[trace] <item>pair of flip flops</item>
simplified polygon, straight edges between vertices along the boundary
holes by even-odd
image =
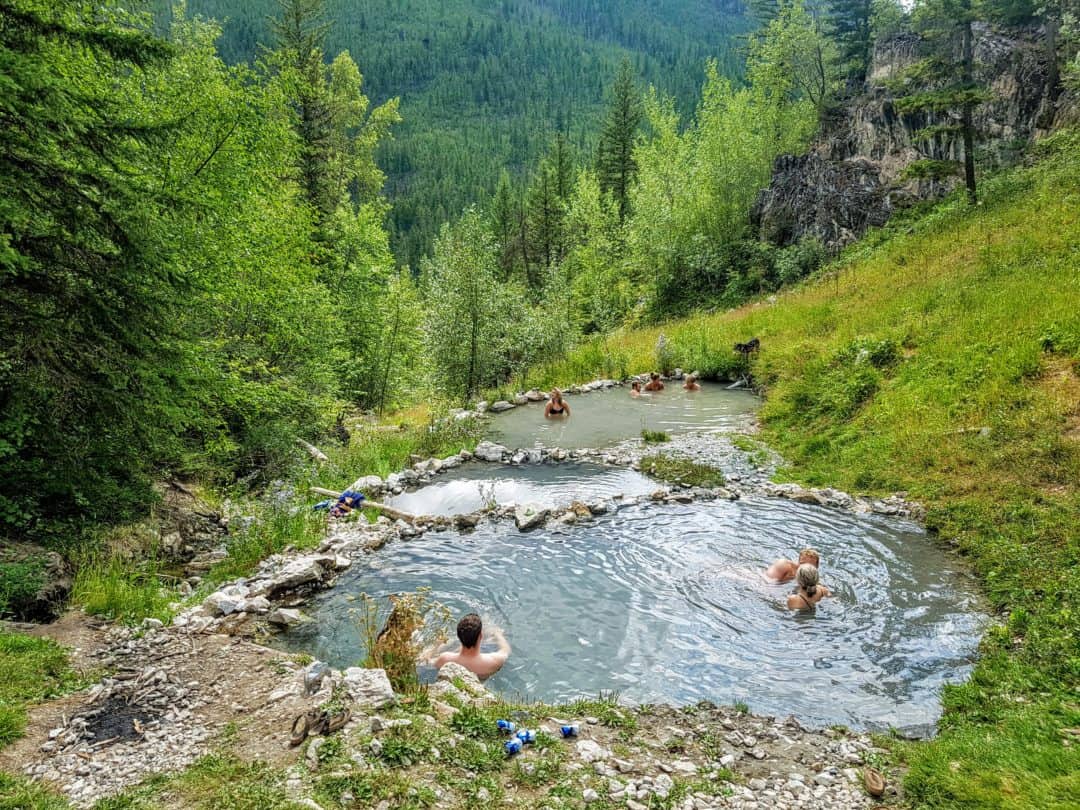
[[[296,717],[292,723],[290,745],[294,747],[299,745],[305,741],[307,737],[321,734],[327,736],[338,731],[346,725],[351,718],[351,711],[347,708],[336,714],[332,714],[324,709],[313,709]]]

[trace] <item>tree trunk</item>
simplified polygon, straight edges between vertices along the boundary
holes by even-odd
[[[974,130],[972,118],[973,104],[969,102],[963,104],[961,115],[961,125],[964,153],[964,172],[965,182],[970,203],[975,204],[977,200],[977,195],[974,156]],[[971,20],[966,20],[963,25],[962,34],[962,82],[965,88],[970,88],[973,84],[973,34]]]
[[[1048,64],[1047,69],[1047,79],[1046,96],[1052,101],[1056,100],[1060,84],[1060,77],[1057,57],[1058,39],[1060,22],[1050,9],[1045,18],[1046,43]]]

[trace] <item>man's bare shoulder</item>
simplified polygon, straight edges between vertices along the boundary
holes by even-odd
[[[444,652],[435,659],[434,665],[435,669],[440,669],[444,666],[449,663],[458,661],[458,655],[453,652]]]

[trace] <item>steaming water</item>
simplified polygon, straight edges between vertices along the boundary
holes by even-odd
[[[504,628],[514,649],[508,664],[488,684],[496,691],[554,702],[614,689],[631,701],[685,704],[704,699],[725,703],[744,699],[756,713],[797,716],[809,724],[843,723],[856,728],[895,727],[914,734],[931,733],[938,715],[941,684],[966,678],[985,621],[971,581],[915,527],[781,500],[746,500],[679,506],[643,505],[557,531],[516,532],[511,522],[487,523],[471,534],[441,533],[387,546],[350,572],[310,608],[317,620],[287,636],[284,643],[340,666],[356,664],[365,654],[352,615],[350,597],[363,593],[378,597],[426,586],[457,614],[473,609]],[[776,556],[793,555],[805,544],[821,550],[823,581],[837,594],[812,612],[788,612],[783,603],[792,586],[767,584],[760,573]]]
[[[726,431],[745,428],[760,402],[754,394],[741,390],[729,391],[717,384],[704,384],[700,392],[683,391],[680,383],[671,382],[664,392],[645,393],[639,398],[630,397],[628,387],[619,387],[566,398],[571,410],[571,417],[563,419],[544,419],[545,402],[522,406],[495,417],[490,430],[490,438],[511,448],[558,447],[569,449],[609,447],[627,439],[639,437],[644,428],[675,434],[697,431]]]
[[[658,483],[631,469],[584,463],[562,463],[518,466],[482,464],[469,464],[441,475],[429,486],[388,499],[388,504],[412,514],[440,516],[469,513],[484,508],[492,498],[498,504],[536,504],[546,508],[567,507],[575,500],[586,502],[622,495],[629,496],[645,495],[659,488]]]

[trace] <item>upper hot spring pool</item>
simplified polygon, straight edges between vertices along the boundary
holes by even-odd
[[[699,392],[684,391],[679,382],[671,381],[663,392],[644,393],[638,398],[631,397],[629,387],[617,387],[564,398],[572,410],[569,418],[545,419],[543,402],[519,407],[493,417],[488,438],[511,448],[554,447],[572,449],[609,447],[627,439],[638,437],[644,428],[675,434],[696,430],[727,431],[746,428],[761,401],[752,393],[741,390],[730,391],[718,384],[703,384]]]
[[[965,679],[986,621],[970,579],[915,527],[782,500],[764,499],[671,506],[642,505],[555,531],[517,532],[511,522],[485,523],[472,533],[431,533],[413,541],[390,544],[344,575],[336,587],[318,597],[310,609],[315,621],[290,632],[282,641],[291,649],[306,651],[339,667],[357,664],[365,656],[350,599],[364,592],[386,604],[386,595],[427,587],[457,615],[473,610],[504,628],[514,650],[508,663],[487,685],[498,692],[555,702],[614,689],[631,701],[675,703],[746,701],[754,712],[784,716],[792,713],[808,724],[844,724],[858,728],[895,727],[911,734],[930,734],[940,713],[939,692],[943,684]],[[810,613],[787,611],[783,601],[793,586],[766,584],[761,572],[769,562],[811,544],[822,552],[822,580],[837,594]]]
[[[584,463],[535,464],[515,466],[471,463],[439,475],[433,482],[416,490],[387,498],[387,504],[411,514],[441,516],[464,514],[482,509],[493,501],[498,505],[515,504],[535,504],[545,508],[567,507],[575,500],[586,502],[623,495],[629,497],[649,494],[661,486],[657,482],[632,469]]]

